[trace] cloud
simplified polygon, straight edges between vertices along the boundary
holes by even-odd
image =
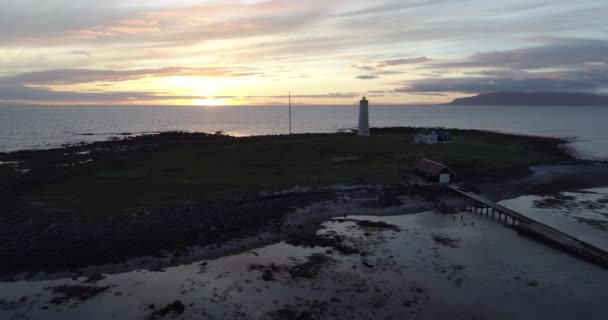
[[[125,92],[108,92],[93,90],[79,92],[61,91],[55,91],[43,86],[54,85],[69,85],[100,82],[117,82],[150,77],[185,76],[208,77],[240,77],[261,74],[247,68],[225,67],[190,68],[171,67],[156,69],[115,70],[64,69],[22,73],[14,76],[0,77],[0,101],[16,101],[70,103],[75,102],[97,102],[120,103],[131,101],[147,101],[151,102],[164,100],[193,99],[198,100],[208,98],[207,96],[187,95],[174,95],[165,92],[149,91]],[[357,97],[361,93],[347,92],[333,92],[325,94],[308,94],[292,95],[291,98],[312,99],[336,99]],[[268,98],[287,99],[288,95],[271,95],[269,96],[249,96],[245,97],[231,96],[216,96],[210,97],[217,99],[221,98],[228,99],[247,99]],[[95,86],[106,86],[102,83]]]
[[[608,64],[608,41],[604,40],[574,39],[562,39],[557,38],[544,40],[548,42],[540,46],[510,50],[483,52],[476,53],[470,56],[464,62],[440,63],[432,65],[433,68],[474,68],[489,67],[525,70],[549,68],[559,68],[575,66],[592,63],[601,63]]]
[[[334,93],[322,94],[292,94],[290,98],[303,99],[316,99],[337,98],[353,98],[357,97],[361,95],[361,93],[349,92],[332,92]],[[272,95],[268,96],[248,96],[244,98],[269,98],[284,99],[288,99],[290,95]]]
[[[218,67],[196,68],[168,67],[157,69],[111,70],[77,69],[62,69],[21,73],[13,76],[0,77],[0,100],[9,101],[43,101],[66,102],[95,101],[124,102],[130,100],[148,101],[174,99],[201,99],[201,96],[172,95],[167,93],[153,91],[125,92],[105,92],[96,90],[79,92],[59,91],[54,91],[44,86],[57,85],[70,85],[103,82],[113,83],[150,77],[190,76],[195,77],[244,77],[262,74],[250,68],[234,67]],[[100,83],[95,86],[103,86],[108,84]]]
[[[406,58],[387,60],[382,61],[378,63],[378,67],[394,66],[397,65],[416,64],[425,63],[430,61],[432,60],[428,58],[423,56],[423,57],[410,58]]]
[[[498,70],[488,70],[466,71],[464,73],[465,75],[482,76],[518,79],[523,79],[528,78],[532,75],[530,72],[523,70],[510,70],[500,69]],[[546,75],[548,73],[543,73]]]
[[[126,103],[130,101],[151,102],[156,102],[166,100],[203,100],[208,98],[213,99],[233,99],[237,100],[264,99],[288,99],[289,95],[251,96],[242,96],[223,95],[219,96],[195,95],[175,95],[159,92],[148,92],[144,91],[132,92],[59,92],[40,87],[30,87],[14,85],[4,85],[0,82],[0,102],[7,101],[48,102],[59,103]],[[360,93],[346,92],[335,92],[324,94],[292,94],[290,98],[297,99],[351,99],[360,96]]]
[[[186,45],[218,39],[228,39],[266,35],[288,32],[317,21],[324,9],[319,0],[313,0],[303,3],[296,1],[275,0],[257,1],[211,1],[207,2],[191,1],[181,1],[177,5],[167,1],[152,1],[136,3],[127,3],[127,1],[111,0],[101,2],[92,0],[72,1],[62,0],[45,2],[43,6],[39,0],[24,0],[0,4],[0,27],[3,32],[0,38],[0,44],[39,45],[62,45],[76,42],[83,43],[144,43],[158,45]]]
[[[420,80],[403,82],[405,84],[395,90],[399,92],[452,92],[475,93],[502,91],[517,91],[596,92],[602,92],[608,85],[608,40],[575,39],[567,38],[542,38],[535,41],[541,41],[542,45],[517,49],[474,53],[463,61],[444,63],[439,62],[426,65],[423,69],[450,69],[463,70],[464,77],[435,77],[431,74],[426,74],[427,78]]]
[[[81,0],[77,1],[65,0],[43,1],[33,0],[10,1],[0,3],[0,43],[22,44],[40,41],[48,42],[49,38],[69,34],[77,30],[104,24],[113,24],[138,12],[133,8],[128,8],[120,5],[121,1],[117,0],[106,0],[102,1],[90,0]]]
[[[411,94],[422,96],[447,96],[447,94],[442,92],[416,92]]]
[[[202,77],[243,77],[262,74],[250,68],[238,67],[206,67],[196,68],[174,67],[165,67],[167,68],[153,69],[115,70],[75,69],[61,69],[21,73],[14,76],[4,77],[0,77],[0,84],[5,83],[28,85],[61,85],[76,84],[98,82],[114,82],[132,80],[149,77],[187,76]]]
[[[401,0],[397,1],[392,1],[383,4],[352,11],[340,14],[339,16],[344,17],[351,17],[369,15],[374,15],[388,13],[394,13],[401,10],[409,9],[417,7],[428,6],[436,4],[447,1],[448,0],[418,0],[406,2]]]
[[[379,78],[379,76],[371,75],[360,75],[356,77],[357,79],[366,80],[370,80]]]
[[[82,50],[73,50],[69,52],[74,55],[80,55],[87,56],[87,57],[91,56],[91,52],[90,51]]]
[[[373,66],[361,66],[353,65],[353,67],[358,69],[360,70],[367,71],[371,71],[377,69]]]
[[[396,75],[405,73],[403,71],[391,70],[379,70],[381,71],[377,71],[373,72],[373,75]]]
[[[15,101],[69,103],[74,102],[102,102],[123,103],[131,100],[142,101],[154,101],[174,99],[200,99],[203,97],[195,96],[175,96],[163,94],[159,94],[154,92],[63,92],[53,91],[47,88],[18,86],[12,86],[0,85],[0,101]]]
[[[380,43],[394,46],[405,45],[411,48],[432,47],[437,48],[437,43],[441,41],[442,50],[434,50],[435,58],[446,53],[466,54],[483,46],[488,47],[512,48],[519,46],[527,39],[538,36],[562,36],[585,35],[590,37],[605,38],[606,25],[599,22],[608,14],[608,4],[584,0],[568,3],[562,0],[558,3],[546,1],[481,1],[471,0],[465,5],[457,1],[446,1],[437,6],[424,6],[412,10],[390,11],[379,17],[364,17],[348,19],[343,22],[344,26],[353,32],[367,37],[376,44]]]
[[[511,91],[534,92],[544,91],[561,92],[598,92],[608,86],[608,67],[602,70],[590,71],[591,70],[566,73],[551,73],[531,74],[525,77],[515,78],[498,76],[494,77],[433,78],[429,78],[410,82],[396,89],[397,92],[419,93],[424,92],[448,92],[479,93],[503,91]]]

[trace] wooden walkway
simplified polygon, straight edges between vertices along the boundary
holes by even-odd
[[[512,226],[517,230],[532,236],[546,243],[557,247],[588,260],[608,269],[608,252],[602,249],[568,235],[562,232],[505,207],[477,194],[461,188],[455,185],[448,185],[449,188],[458,194],[467,198],[471,204],[468,208],[472,212],[487,215],[497,219],[499,221]]]

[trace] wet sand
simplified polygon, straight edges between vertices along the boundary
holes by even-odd
[[[598,188],[594,189],[586,189],[577,191],[563,192],[546,196],[529,195],[503,201],[500,204],[523,214],[530,218],[543,223],[602,249],[608,250],[608,188]]]
[[[344,245],[357,249],[358,253],[343,254],[333,248],[321,247],[304,248],[282,242],[230,256],[168,268],[160,272],[141,270],[99,277],[6,283],[0,283],[0,310],[10,319],[131,319],[138,318],[161,319],[179,315],[179,308],[160,317],[158,310],[178,300],[184,307],[179,319],[331,319],[338,318],[371,319],[401,318],[424,319],[454,318],[459,319],[605,319],[605,309],[603,301],[608,298],[608,276],[605,270],[530,239],[487,218],[470,214],[445,215],[433,213],[414,214],[382,217],[374,216],[349,216],[324,223],[317,235],[322,238],[341,238]],[[62,285],[106,288],[92,297],[67,297],[54,289]],[[388,225],[368,223],[357,224],[357,220],[383,222]],[[332,205],[324,208],[332,213],[336,208]],[[324,210],[318,206],[311,210],[318,212]]]
[[[566,191],[572,191],[589,188],[603,187],[608,186],[608,163],[581,161],[580,162],[557,164],[533,166],[524,170],[507,170],[499,174],[491,175],[470,181],[481,191],[484,196],[494,201],[499,201],[514,198],[525,195],[539,195],[544,196]]]

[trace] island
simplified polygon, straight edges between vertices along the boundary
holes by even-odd
[[[472,130],[453,130],[453,143],[440,145],[414,144],[415,128],[373,128],[368,138],[346,133],[234,137],[221,134],[174,132],[118,138],[109,141],[71,145],[49,150],[31,150],[0,154],[0,182],[2,210],[0,233],[8,240],[0,249],[0,273],[79,268],[89,265],[120,262],[130,258],[144,255],[175,254],[195,245],[221,244],[234,239],[268,230],[275,234],[274,240],[295,236],[294,230],[285,227],[284,217],[297,208],[319,201],[336,200],[344,189],[356,188],[377,194],[383,205],[391,205],[405,175],[413,171],[416,162],[425,157],[448,164],[462,180],[481,186],[489,197],[497,199],[533,192],[552,192],[570,187],[591,187],[608,178],[606,167],[597,167],[592,174],[580,175],[574,170],[560,183],[558,178],[550,184],[527,182],[521,185],[504,185],[502,181],[528,175],[530,166],[542,164],[580,163],[562,147],[567,141],[554,138],[513,135]],[[432,201],[423,201],[411,211],[434,208]]]
[[[492,93],[483,93],[470,97],[457,98],[447,105],[503,105],[507,106],[512,105],[565,105],[580,106],[587,105],[608,106],[608,96],[585,93],[572,93],[550,92],[496,92]]]

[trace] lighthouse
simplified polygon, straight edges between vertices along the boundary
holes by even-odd
[[[369,101],[365,98],[367,97],[363,97],[360,101],[359,116],[359,124],[358,135],[361,136],[369,136]]]

